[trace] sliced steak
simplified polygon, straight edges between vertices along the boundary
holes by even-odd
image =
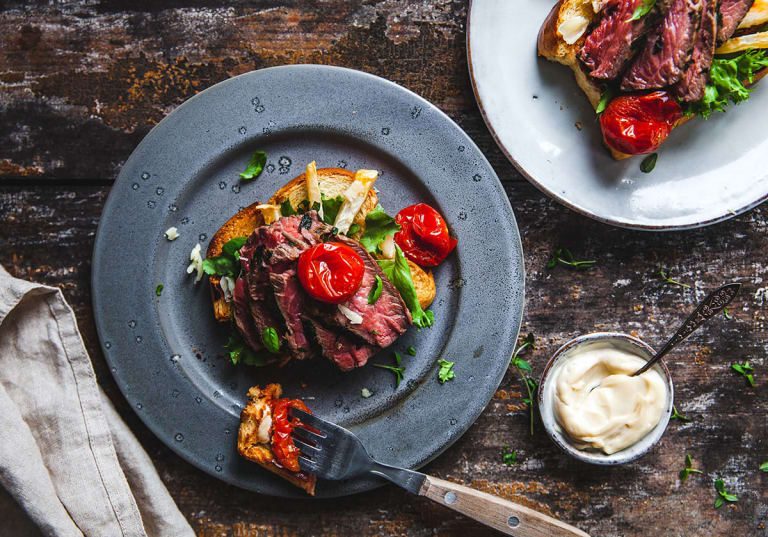
[[[623,91],[639,91],[664,88],[673,85],[681,79],[685,68],[691,56],[701,19],[704,0],[673,0],[670,8],[662,22],[649,37],[640,53],[624,76],[621,85]]]
[[[274,293],[275,300],[285,322],[286,330],[285,339],[289,346],[294,357],[300,360],[314,357],[315,353],[304,327],[305,313],[305,293],[299,281],[296,270],[292,268],[279,273],[271,273],[269,277]]]
[[[717,39],[718,43],[722,43],[728,40],[734,33],[742,21],[753,5],[754,0],[721,0],[719,7],[720,21],[717,33]]]
[[[672,89],[672,93],[682,101],[693,102],[701,100],[704,95],[704,91],[715,52],[717,25],[717,0],[703,0],[703,7],[702,18],[694,45],[690,62],[686,68],[681,79]]]
[[[362,322],[354,325],[349,318],[342,313],[336,305],[325,304],[315,301],[315,311],[320,318],[327,319],[329,323],[342,327],[369,343],[383,348],[388,346],[407,330],[411,323],[411,315],[394,285],[389,281],[377,263],[359,243],[344,236],[339,236],[336,240],[354,249],[363,261],[365,268],[362,284],[353,297],[341,304],[362,317]],[[373,304],[368,304],[368,297],[371,290],[376,284],[376,275],[382,279],[382,291],[378,300]]]
[[[655,25],[668,8],[669,0],[658,0],[656,5],[651,12],[638,20],[630,21],[636,8],[641,4],[643,0],[608,0],[601,8],[602,16],[598,25],[586,38],[583,46],[578,55],[592,77],[600,79],[613,79],[619,76],[625,69],[637,51],[637,45],[640,41]]]
[[[355,341],[346,335],[337,333],[330,329],[325,327],[320,323],[313,319],[309,319],[314,331],[315,337],[321,348],[324,355],[343,372],[349,371],[355,368],[363,366],[379,349],[373,346],[360,341]]]
[[[235,284],[235,288],[233,292],[233,306],[232,308],[235,324],[246,343],[254,350],[259,350],[263,348],[260,335],[256,330],[251,314],[249,303],[249,299],[246,282],[243,278],[238,278]]]

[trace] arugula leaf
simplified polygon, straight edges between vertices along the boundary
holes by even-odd
[[[759,469],[759,470],[764,472],[768,472],[768,462],[764,462],[760,464]]]
[[[282,216],[289,216],[297,214],[291,203],[289,199],[287,199],[280,204],[280,212]]]
[[[603,113],[612,99],[616,96],[617,92],[616,88],[613,86],[608,86],[605,91],[602,92],[600,100],[595,110],[596,114],[599,115]]]
[[[635,10],[631,18],[626,21],[628,22],[638,20],[649,13],[656,3],[656,0],[643,0],[639,6]]]
[[[518,454],[515,450],[509,451],[509,444],[504,444],[502,451],[502,461],[505,465],[510,466],[519,462],[518,459]]]
[[[691,419],[678,413],[678,412],[675,406],[673,404],[673,411],[671,417],[670,415],[670,419],[678,419],[685,422],[689,422],[692,420]]]
[[[416,350],[414,346],[409,346],[406,350],[405,352],[411,356],[415,356],[416,354]]]
[[[241,362],[246,365],[259,367],[267,365],[270,357],[268,353],[263,351],[257,352],[251,349],[245,342],[242,337],[233,326],[227,342],[224,346],[228,353],[233,365],[237,365]]]
[[[367,249],[369,253],[375,253],[380,243],[385,240],[388,236],[392,235],[399,231],[401,227],[395,220],[395,219],[386,213],[379,203],[375,208],[365,216],[365,231],[358,241]]]
[[[701,101],[687,105],[684,112],[688,115],[698,114],[706,119],[714,111],[723,111],[731,103],[737,104],[748,99],[752,90],[744,85],[753,83],[755,73],[768,66],[768,49],[759,50],[751,49],[742,53],[714,59],[711,66],[708,81]]]
[[[240,173],[240,177],[245,180],[251,180],[258,177],[262,173],[263,169],[266,164],[267,157],[265,151],[255,151],[251,158],[245,172]]]
[[[394,373],[396,377],[396,382],[395,387],[397,388],[404,376],[405,366],[401,366],[402,362],[402,358],[400,354],[396,352],[394,354],[395,358],[396,366],[391,366],[380,364],[372,364],[376,367],[388,370]]]
[[[581,270],[591,268],[596,262],[595,260],[581,261],[576,261],[571,252],[567,249],[557,249],[551,256],[546,265],[546,269],[551,269],[560,264]]]
[[[328,198],[323,194],[321,192],[321,197],[323,209],[323,221],[327,224],[332,225],[334,224],[338,213],[344,201],[343,196],[339,195],[333,198]]]
[[[272,327],[266,327],[263,331],[261,338],[264,345],[267,351],[273,354],[277,354],[280,349],[280,342],[279,337],[276,330]]]
[[[732,369],[736,371],[742,375],[746,380],[749,385],[753,387],[755,386],[753,374],[751,373],[754,369],[747,360],[744,364],[733,364]]]
[[[641,162],[640,168],[643,173],[650,173],[655,168],[658,158],[658,153],[652,153],[644,158]]]
[[[161,296],[164,286],[163,284],[159,284],[156,288],[155,293],[157,297]]]
[[[222,254],[235,258],[240,258],[238,253],[247,240],[247,237],[237,237],[230,240],[222,246]]]
[[[724,504],[725,501],[730,502],[737,502],[739,498],[734,495],[727,492],[724,486],[724,483],[722,479],[718,478],[715,482],[715,489],[719,497],[716,498],[714,506],[717,508]]]
[[[394,260],[384,259],[377,260],[382,270],[390,281],[398,290],[406,305],[411,312],[413,324],[420,328],[432,326],[434,319],[434,313],[430,310],[424,311],[421,307],[418,300],[412,278],[410,268],[402,251],[396,244],[395,247],[396,251]]]
[[[382,292],[383,283],[379,275],[375,275],[376,283],[374,287],[372,287],[369,293],[367,301],[368,301],[368,304],[373,304],[379,299]]]
[[[442,384],[455,378],[455,374],[452,368],[455,362],[452,362],[441,359],[438,359],[437,362],[440,366],[438,373],[438,379],[441,385]]]
[[[695,473],[704,474],[701,470],[696,469],[692,467],[692,460],[690,455],[686,454],[685,459],[685,465],[683,469],[678,473],[682,483],[685,483],[691,473]]]

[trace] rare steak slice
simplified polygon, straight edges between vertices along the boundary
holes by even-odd
[[[753,5],[754,0],[721,0],[719,7],[720,21],[717,33],[717,39],[718,43],[722,43],[728,40],[734,33],[742,21]]]
[[[602,15],[599,24],[587,37],[578,55],[592,77],[607,80],[614,79],[622,73],[637,51],[637,45],[641,40],[654,26],[668,6],[669,0],[658,0],[656,6],[645,16],[637,20],[631,21],[634,12],[643,0],[608,0],[600,11]]]
[[[304,326],[306,308],[304,303],[306,296],[294,268],[291,268],[279,273],[270,273],[269,277],[274,293],[275,300],[285,322],[286,330],[285,339],[291,350],[292,355],[297,359],[301,360],[314,357],[315,353]]]
[[[681,79],[672,89],[672,93],[681,100],[687,102],[695,102],[701,100],[704,96],[704,91],[715,52],[717,25],[717,0],[703,0],[704,5],[702,19],[694,45],[690,62],[686,68]]]
[[[363,366],[380,349],[362,341],[358,341],[351,337],[337,332],[324,326],[315,319],[309,319],[314,331],[315,337],[322,350],[322,354],[326,357],[343,372],[349,371],[355,368]]]
[[[693,47],[701,20],[704,0],[673,0],[670,8],[660,25],[649,37],[640,53],[624,76],[621,85],[623,91],[639,91],[664,88],[672,85],[681,80],[685,67],[691,58]]]
[[[235,324],[238,330],[247,344],[254,350],[259,350],[263,349],[260,335],[256,330],[251,314],[249,303],[249,299],[246,282],[243,278],[238,278],[235,284],[235,288],[233,292],[233,302],[232,311]]]

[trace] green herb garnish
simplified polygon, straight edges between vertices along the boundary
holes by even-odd
[[[273,354],[277,354],[280,349],[280,342],[279,337],[275,328],[271,327],[267,327],[263,330],[262,337],[262,342],[267,351]]]
[[[510,466],[519,462],[518,457],[516,450],[509,451],[509,444],[504,444],[502,451],[502,461],[505,465]]]
[[[670,284],[676,285],[687,288],[691,288],[690,284],[686,284],[668,277],[669,272],[665,273],[663,268],[660,264],[659,269],[657,273],[656,273],[663,282]]]
[[[437,362],[440,366],[438,373],[438,379],[441,385],[446,382],[455,378],[455,374],[452,369],[455,362],[452,362],[441,359],[438,359]]]
[[[535,349],[535,337],[533,333],[529,333],[524,337],[522,342],[512,355],[511,363],[517,370],[522,379],[528,393],[528,397],[522,400],[528,404],[529,412],[530,434],[534,435],[534,409],[535,401],[534,396],[538,388],[538,382],[525,374],[533,370],[528,362],[520,357],[520,355],[532,349]]]
[[[729,312],[727,308],[724,308],[723,311],[726,320],[730,320],[732,319],[732,315]]]
[[[159,284],[156,288],[155,293],[157,297],[161,296],[164,286],[163,284]]]
[[[402,358],[396,351],[394,354],[395,358],[396,366],[391,366],[380,364],[372,364],[376,367],[388,370],[394,373],[396,377],[396,383],[395,387],[397,388],[403,378],[403,374],[407,367],[402,366]]]
[[[244,237],[236,237],[227,242],[222,248],[222,254],[203,260],[203,269],[206,274],[212,275],[236,277],[240,272],[239,250],[245,243],[247,239]]]
[[[685,483],[691,473],[695,473],[704,474],[701,470],[696,469],[692,467],[692,460],[690,455],[685,455],[685,464],[684,468],[680,470],[679,475],[682,483]]]
[[[399,231],[401,227],[395,220],[395,219],[386,213],[379,203],[375,208],[365,216],[365,231],[358,241],[367,249],[369,253],[375,253],[379,245],[383,241],[389,236]]]
[[[685,422],[689,422],[692,420],[691,419],[678,413],[678,412],[675,406],[673,406],[673,411],[671,417],[670,415],[670,419],[678,419]]]
[[[760,464],[759,469],[759,470],[764,472],[768,472],[768,462],[764,462]]]
[[[409,346],[405,351],[405,353],[411,356],[415,356],[416,354],[416,350],[414,346]]]
[[[754,369],[747,360],[744,364],[733,364],[732,369],[736,371],[742,375],[746,380],[749,385],[753,387],[755,386],[754,379],[752,372]]]
[[[333,198],[328,198],[323,194],[321,193],[322,204],[323,208],[323,221],[327,224],[332,225],[334,224],[339,211],[344,201],[343,196],[339,195]]]
[[[755,74],[768,65],[768,50],[756,50],[752,49],[738,54],[714,59],[711,66],[709,76],[702,100],[698,102],[687,105],[684,110],[687,115],[700,115],[706,119],[714,111],[723,111],[731,103],[737,104],[749,98],[752,89],[744,85],[753,83]]]
[[[607,106],[617,93],[616,88],[612,86],[608,86],[606,90],[602,92],[600,100],[597,107],[595,111],[597,115],[599,115],[604,112]]]
[[[593,260],[585,261],[576,261],[571,252],[567,249],[557,249],[551,256],[545,267],[551,269],[559,264],[575,268],[581,270],[592,267],[597,262]]]
[[[290,201],[290,199],[287,199],[280,204],[280,212],[282,216],[289,216],[297,214]]]
[[[224,347],[227,351],[233,365],[237,365],[241,362],[246,365],[259,367],[260,366],[266,366],[271,356],[268,352],[264,351],[257,352],[253,350],[247,345],[238,331],[233,326],[228,339]]]
[[[418,300],[412,278],[410,268],[404,255],[399,246],[395,245],[395,259],[391,260],[387,259],[381,259],[377,261],[382,270],[390,281],[397,289],[406,305],[411,312],[413,324],[420,328],[432,326],[434,319],[434,313],[430,310],[424,311],[421,307]]]
[[[641,162],[640,168],[643,173],[650,173],[655,168],[657,161],[658,157],[658,153],[652,153],[644,158]]]
[[[639,6],[635,10],[631,18],[626,21],[628,22],[638,20],[649,13],[656,3],[656,0],[643,0]]]
[[[361,228],[358,224],[351,224],[346,234],[346,235],[351,237],[359,232]]]
[[[728,493],[725,489],[723,480],[718,478],[715,482],[715,489],[718,495],[714,503],[714,507],[718,508],[723,505],[725,501],[732,502],[737,502],[739,498],[732,494]]]
[[[251,180],[258,177],[262,172],[266,163],[267,157],[265,152],[261,151],[255,151],[251,158],[245,172],[240,173],[240,177],[245,180]]]
[[[371,289],[368,296],[368,304],[374,304],[379,298],[381,294],[383,285],[380,276],[375,275],[376,284]]]

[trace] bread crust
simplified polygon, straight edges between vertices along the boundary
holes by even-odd
[[[282,388],[280,384],[273,383],[266,386],[263,390],[256,386],[250,388],[247,394],[248,402],[241,412],[241,421],[238,433],[238,453],[247,460],[254,462],[304,490],[310,495],[314,495],[316,483],[316,476],[302,472],[295,473],[288,470],[278,463],[269,443],[261,443],[258,438],[258,430],[264,416],[264,411],[270,401],[278,399],[282,396]]]

